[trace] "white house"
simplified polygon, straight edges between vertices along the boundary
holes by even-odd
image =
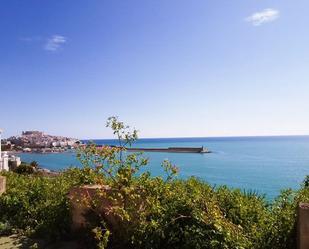
[[[8,171],[9,169],[9,158],[6,152],[3,152],[2,154],[1,147],[1,139],[2,131],[0,128],[0,171],[5,170],[3,171]]]

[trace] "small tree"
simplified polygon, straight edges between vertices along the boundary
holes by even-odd
[[[121,220],[121,227],[117,227],[117,231],[113,230],[113,236],[117,236],[117,240],[124,244],[130,244],[130,240],[133,234],[128,234],[135,230],[136,225],[142,223],[141,219],[145,220],[146,216],[142,214],[151,200],[147,201],[145,186],[150,179],[150,173],[146,172],[141,174],[140,169],[148,164],[148,159],[142,156],[143,153],[131,153],[127,152],[127,146],[131,146],[138,138],[138,131],[129,127],[115,117],[109,117],[105,126],[112,129],[113,133],[116,137],[118,142],[118,146],[112,146],[106,145],[102,146],[98,146],[93,143],[79,149],[77,156],[85,168],[93,168],[97,174],[102,176],[99,180],[98,184],[108,184],[111,189],[107,195],[105,191],[101,191],[95,199],[89,200],[85,200],[90,208],[91,206],[93,211],[96,205],[100,205],[99,199],[106,198],[112,203],[109,213],[113,215],[116,219]],[[108,229],[112,229],[103,222],[103,228],[95,227],[94,231],[98,240],[106,240],[106,234],[110,234]],[[177,173],[177,168],[167,161],[164,161],[163,166],[167,174],[167,180],[171,180]],[[97,214],[100,216],[103,214]]]

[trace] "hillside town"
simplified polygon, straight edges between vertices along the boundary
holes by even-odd
[[[55,136],[46,134],[40,131],[23,131],[20,136],[14,136],[10,137],[4,141],[4,146],[7,146],[11,150],[15,151],[32,152],[39,152],[43,153],[56,152],[62,152],[69,149],[73,149],[77,147],[80,143],[78,139],[60,136]]]
[[[1,139],[2,131],[0,129],[0,171],[3,170],[7,171],[10,169],[18,167],[21,163],[21,159],[18,155],[18,153],[32,153],[30,152],[39,153],[60,153],[72,149],[76,148],[81,142],[77,139],[67,137],[59,136],[54,136],[46,134],[40,131],[23,131],[20,136],[13,136],[6,139]]]

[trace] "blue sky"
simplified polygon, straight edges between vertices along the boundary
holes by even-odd
[[[110,138],[112,133],[104,127],[107,116],[117,115],[126,122],[138,128],[142,137],[230,136],[251,135],[309,134],[309,30],[308,1],[226,0],[155,0],[108,1],[104,0],[82,1],[64,0],[60,1],[48,0],[3,0],[0,4],[1,29],[0,50],[0,74],[1,108],[0,125],[5,131],[4,136],[19,134],[22,130],[35,129],[58,135],[66,135],[81,138]]]

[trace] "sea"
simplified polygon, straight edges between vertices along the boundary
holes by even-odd
[[[278,196],[281,190],[289,188],[298,189],[305,176],[309,174],[309,136],[266,136],[264,137],[228,137],[194,138],[173,138],[139,139],[132,147],[156,148],[177,147],[198,147],[203,146],[209,149],[212,153],[201,154],[195,153],[179,153],[145,152],[143,156],[149,158],[149,163],[144,170],[149,170],[153,176],[165,175],[161,165],[163,160],[167,159],[180,168],[178,178],[186,178],[194,176],[207,182],[213,186],[226,185],[233,188],[238,188],[248,191],[254,191],[266,197],[268,199],[273,199]],[[22,161],[30,162],[37,161],[41,167],[56,171],[65,169],[71,166],[82,167],[74,152],[66,152],[57,154],[46,154],[24,153],[20,154]],[[98,144],[117,145],[117,140],[91,140]]]

